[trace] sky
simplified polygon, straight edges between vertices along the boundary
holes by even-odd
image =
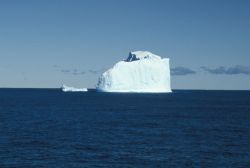
[[[146,50],[161,56],[170,58],[171,72],[171,84],[173,89],[227,89],[250,90],[250,1],[246,0],[147,0],[55,0],[36,1],[32,0],[1,0],[0,5],[0,87],[31,88],[53,88],[60,87],[63,83],[72,86],[94,88],[100,75],[117,62],[126,58],[130,51]]]

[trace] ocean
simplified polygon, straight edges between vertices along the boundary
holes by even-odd
[[[83,93],[65,93],[58,89],[0,89],[0,168],[72,168],[95,167],[132,167],[158,167],[169,168],[173,167],[188,168],[225,168],[250,168],[250,91],[217,91],[195,90],[175,90],[169,94],[146,94],[124,93],[103,93],[93,90]]]

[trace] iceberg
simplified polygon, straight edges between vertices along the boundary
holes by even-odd
[[[71,87],[64,85],[62,87],[62,91],[65,92],[86,92],[89,90],[86,88],[77,88]]]
[[[136,51],[134,52],[130,52],[128,58],[115,64],[112,68],[103,73],[99,78],[96,88],[98,91],[109,92],[139,92],[162,93],[166,93],[171,92],[170,81],[170,75],[169,58],[163,58],[148,51]]]

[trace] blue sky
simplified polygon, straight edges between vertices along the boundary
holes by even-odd
[[[172,74],[172,87],[180,89],[250,89],[250,1],[246,0],[237,1],[223,0],[175,0],[171,1],[165,0],[104,0],[46,0],[40,1],[16,0],[0,1],[0,87],[60,87],[62,83],[79,87],[95,87],[99,75],[118,61],[127,58],[129,51],[140,50],[147,50],[163,57],[169,57],[171,61]]]

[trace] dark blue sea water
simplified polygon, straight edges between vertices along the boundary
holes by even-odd
[[[160,167],[207,168],[211,167],[228,168],[250,168],[250,91],[210,91],[176,90],[170,94],[122,94],[100,93],[93,91],[86,93],[65,93],[55,89],[0,89],[0,168],[65,168],[100,167]]]

